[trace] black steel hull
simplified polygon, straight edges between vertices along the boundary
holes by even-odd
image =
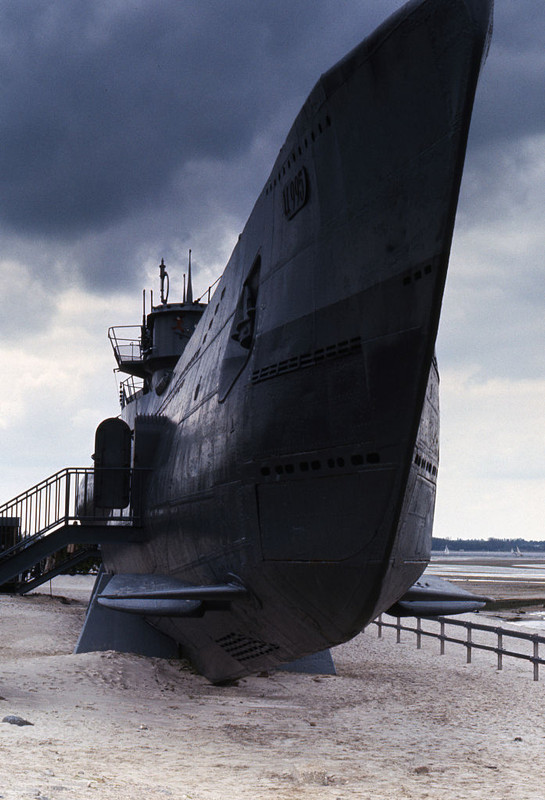
[[[429,0],[408,5],[320,80],[296,120],[235,249],[217,290],[181,358],[166,393],[148,392],[127,405],[123,414],[133,429],[141,415],[164,422],[142,508],[147,542],[102,547],[108,571],[168,574],[198,585],[222,582],[234,575],[250,590],[250,599],[191,618],[156,619],[152,622],[179,641],[200,671],[215,682],[272,666],[349,639],[379,612],[391,606],[420,576],[429,558],[438,457],[437,375],[433,355],[474,92],[488,33],[487,0]],[[250,297],[256,314],[246,314]]]

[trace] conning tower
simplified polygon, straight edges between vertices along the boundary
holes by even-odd
[[[184,285],[183,299],[181,303],[168,303],[169,285],[169,278],[163,258],[159,266],[160,276],[160,304],[153,307],[153,294],[152,299],[151,312],[145,316],[145,292],[142,326],[120,326],[109,328],[108,335],[113,348],[119,371],[123,372],[131,377],[120,385],[120,399],[122,407],[132,399],[137,391],[142,390],[146,392],[153,390],[160,395],[167,387],[174,368],[192,335],[206,307],[205,303],[193,300],[191,268],[191,251],[189,251],[189,261],[187,281]],[[135,384],[134,378],[144,381],[140,387]]]

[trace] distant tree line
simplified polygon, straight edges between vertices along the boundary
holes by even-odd
[[[518,547],[523,552],[545,552],[545,541],[529,541],[521,538],[507,539],[487,538],[489,539],[450,539],[433,537],[432,542],[432,549],[442,551],[447,547],[449,551],[481,551],[510,552]]]

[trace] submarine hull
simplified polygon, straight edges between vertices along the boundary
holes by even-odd
[[[107,572],[171,576],[190,586],[210,586],[232,580],[248,589],[245,599],[203,605],[198,612],[182,616],[148,616],[148,621],[177,640],[201,672],[215,682],[262,670],[347,640],[378,614],[392,606],[418,578],[429,560],[438,460],[438,375],[433,355],[474,93],[490,30],[488,0],[423,0],[409,3],[319,80],[295,121],[212,298],[167,382],[160,369],[122,411],[134,435],[134,465],[147,468],[138,491],[145,542],[102,545]]]

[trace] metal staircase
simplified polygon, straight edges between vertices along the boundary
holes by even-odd
[[[93,488],[94,468],[65,468],[0,507],[0,590],[24,593],[87,558],[100,558],[98,546],[104,542],[141,540],[139,521],[133,514],[133,504],[123,509],[96,509],[93,503]],[[129,478],[134,477],[129,469]]]

